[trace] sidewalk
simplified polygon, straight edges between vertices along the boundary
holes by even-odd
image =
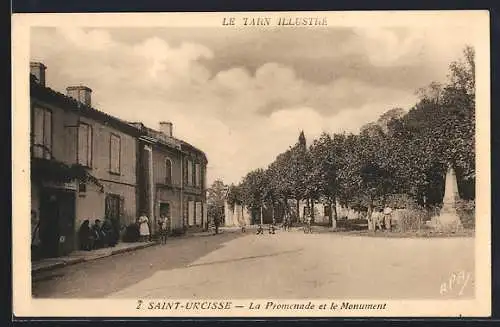
[[[42,259],[31,263],[32,274],[44,271],[46,271],[58,268],[83,262],[91,261],[102,258],[108,257],[117,254],[142,249],[159,244],[156,242],[151,242],[143,243],[145,242],[127,243],[123,242],[118,244],[114,247],[104,248],[91,251],[74,251],[67,256]],[[204,231],[200,232],[190,232],[180,237],[201,237],[214,236],[213,231]],[[224,226],[219,228],[219,234],[230,233],[241,233],[241,227],[226,227]],[[254,232],[252,231],[258,227],[252,225],[247,227],[247,232]]]
[[[122,242],[113,247],[104,248],[91,251],[74,251],[67,256],[52,258],[47,258],[32,262],[32,273],[46,271],[58,268],[83,262],[91,261],[102,258],[108,257],[117,254],[142,249],[159,244],[156,242],[148,242],[146,243],[142,242],[128,243]],[[202,232],[190,232],[180,237],[201,237],[214,235],[213,232],[207,231]],[[221,228],[220,233],[240,231],[239,229],[227,228]]]
[[[114,247],[104,248],[91,251],[75,251],[69,254],[68,256],[53,258],[42,259],[31,263],[33,273],[50,270],[82,262],[90,261],[111,256],[117,254],[137,250],[158,244],[154,242],[140,243],[119,243]]]

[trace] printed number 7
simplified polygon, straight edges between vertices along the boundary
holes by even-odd
[[[136,309],[139,310],[141,306],[141,304],[144,302],[142,300],[138,300],[138,304]]]

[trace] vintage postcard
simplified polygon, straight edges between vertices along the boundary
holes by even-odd
[[[279,12],[104,14],[13,14],[12,38],[13,60],[13,311],[17,317],[379,317],[482,317],[491,315],[490,210],[490,78],[489,13],[485,11],[383,11],[379,12]]]

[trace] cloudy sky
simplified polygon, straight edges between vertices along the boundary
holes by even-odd
[[[415,90],[432,81],[445,81],[449,62],[460,57],[462,47],[473,40],[467,29],[430,29],[380,28],[271,29],[263,30],[211,28],[122,28],[88,29],[66,28],[33,28],[31,35],[31,60],[42,61],[47,67],[47,85],[63,93],[68,85],[84,84],[93,89],[93,107],[129,121],[140,121],[155,129],[160,121],[173,121],[175,135],[204,150],[208,157],[208,183],[219,177],[227,183],[237,183],[249,170],[267,166],[276,155],[295,143],[301,129],[309,141],[323,132],[357,132],[361,126],[376,119],[384,112],[395,107],[410,108],[415,102]]]

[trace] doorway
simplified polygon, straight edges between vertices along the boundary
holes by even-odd
[[[170,208],[170,204],[165,202],[161,202],[159,206],[160,213],[160,217],[163,216],[169,218],[170,224],[171,225],[172,223]],[[167,228],[171,228],[171,226],[167,226],[169,227]]]
[[[46,258],[55,257],[67,254],[74,250],[75,234],[74,226],[75,218],[75,193],[70,191],[51,189],[45,189],[41,192],[40,203],[40,248],[41,256]]]

